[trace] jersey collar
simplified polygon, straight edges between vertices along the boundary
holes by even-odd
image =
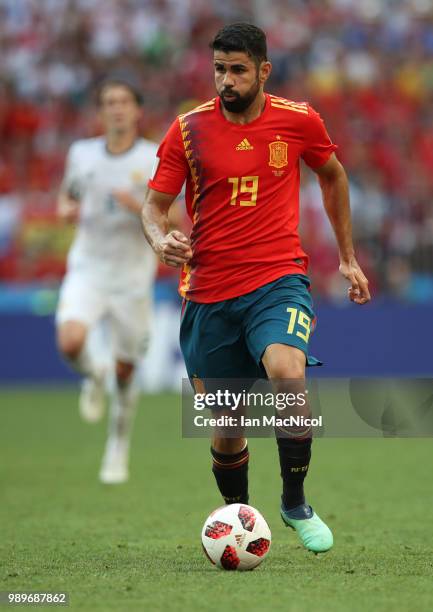
[[[106,139],[104,139],[104,148],[105,152],[108,156],[116,158],[116,157],[120,157],[126,154],[127,154],[134,149],[139,139],[138,137],[132,142],[131,146],[121,152],[117,153],[114,153],[109,150],[108,147]]]

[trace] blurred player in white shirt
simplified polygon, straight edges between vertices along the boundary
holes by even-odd
[[[127,481],[130,436],[138,392],[132,383],[135,365],[147,348],[151,313],[151,296],[156,267],[154,254],[142,236],[139,216],[146,187],[156,157],[157,145],[138,136],[138,123],[141,113],[139,92],[131,80],[113,77],[103,82],[98,95],[100,117],[106,133],[102,137],[80,140],[72,144],[68,155],[65,174],[58,201],[58,212],[61,218],[77,225],[76,235],[68,257],[66,275],[62,284],[56,318],[58,345],[61,352],[74,369],[84,375],[79,404],[81,417],[90,422],[96,422],[103,416],[107,375],[111,367],[116,374],[110,400],[110,416],[108,437],[99,476],[102,482],[114,484]],[[90,338],[103,319],[108,321],[111,339],[103,352],[96,350]],[[112,365],[107,360],[107,355],[112,356]]]

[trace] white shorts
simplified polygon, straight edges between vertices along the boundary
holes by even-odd
[[[152,313],[152,301],[149,295],[140,295],[123,292],[114,292],[105,288],[95,287],[94,280],[87,275],[70,272],[65,277],[60,290],[58,307],[56,313],[56,325],[59,326],[68,321],[78,321],[87,326],[90,330],[103,320],[107,320],[110,330],[111,339],[115,358],[127,362],[135,362],[146,352],[149,342]]]

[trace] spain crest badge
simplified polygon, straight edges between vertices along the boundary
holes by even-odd
[[[279,140],[269,143],[270,156],[269,161],[269,166],[272,166],[276,168],[281,168],[288,165],[287,151],[288,149],[288,143]]]

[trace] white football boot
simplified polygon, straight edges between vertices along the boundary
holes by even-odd
[[[79,414],[84,421],[90,423],[95,423],[101,420],[105,411],[105,377],[102,373],[99,377],[86,377],[82,382],[79,400]]]
[[[129,477],[129,471],[128,467],[129,461],[129,441],[126,437],[112,436],[108,438],[105,451],[103,458],[99,476],[100,481],[105,484],[121,484],[128,481]]]

